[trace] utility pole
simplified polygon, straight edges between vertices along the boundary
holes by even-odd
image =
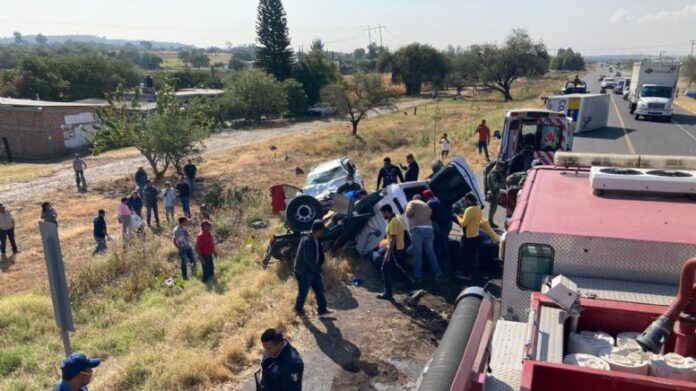
[[[368,47],[372,44],[371,35],[371,30],[372,30],[368,24],[367,33],[368,31]]]
[[[691,51],[689,57],[689,58],[693,58],[694,45],[696,44],[696,40],[691,40],[689,41],[691,45]]]
[[[367,29],[368,33],[369,44],[368,46],[372,44],[371,35],[371,31],[374,30],[378,30],[379,34],[380,44],[380,50],[383,49],[382,30],[382,29],[386,29],[386,26],[382,26],[381,24],[377,27],[370,27],[369,25]]]

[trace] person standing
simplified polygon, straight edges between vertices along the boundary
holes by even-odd
[[[134,214],[135,214],[142,218],[142,213],[143,201],[138,191],[133,191],[128,199],[128,205]]]
[[[493,169],[488,174],[486,177],[486,188],[487,190],[486,199],[489,203],[488,220],[493,229],[498,227],[494,222],[494,217],[497,209],[500,192],[505,185],[505,180],[504,176],[505,164],[503,161],[497,161]]]
[[[447,133],[444,133],[441,138],[439,142],[441,146],[441,159],[443,159],[449,155],[451,144]]]
[[[76,184],[78,192],[87,192],[87,186],[84,171],[87,167],[86,163],[81,159],[79,154],[77,153],[73,156],[75,157],[72,164],[75,172],[75,176]]]
[[[190,158],[187,163],[183,168],[184,173],[186,177],[186,181],[189,186],[190,190],[190,196],[193,197],[195,193],[195,180],[197,173],[197,168],[195,164],[194,164]]]
[[[95,250],[93,251],[92,256],[104,252],[107,248],[107,239],[110,239],[107,229],[107,224],[105,218],[105,210],[100,209],[97,216],[93,219],[93,234],[96,244]]]
[[[490,142],[490,129],[487,127],[485,118],[483,119],[480,124],[475,131],[475,134],[478,133],[478,150],[479,156],[482,152],[485,152],[485,157],[487,162],[490,162],[489,154],[488,150],[488,146]]]
[[[52,389],[52,391],[88,391],[87,386],[92,379],[93,369],[99,366],[102,361],[98,358],[87,358],[85,354],[81,353],[73,353],[65,358],[61,366],[61,380]]]
[[[41,219],[45,222],[52,223],[58,225],[57,218],[57,213],[50,202],[43,202],[41,205]]]
[[[149,228],[151,225],[151,215],[154,214],[156,225],[158,228],[160,225],[159,215],[158,208],[158,203],[159,191],[153,184],[151,180],[148,180],[144,190],[147,224]]]
[[[318,307],[318,315],[322,317],[332,312],[328,310],[324,292],[324,286],[321,274],[323,264],[325,260],[325,255],[320,240],[325,232],[325,228],[324,224],[321,220],[317,220],[312,223],[311,232],[302,232],[300,241],[294,263],[294,272],[298,285],[298,291],[294,308],[295,312],[299,315],[304,315],[304,304],[310,288],[314,291]]]
[[[186,216],[190,218],[191,217],[190,208],[190,188],[188,184],[184,181],[184,177],[181,175],[179,182],[176,187],[177,192],[181,203],[183,211]]]
[[[387,246],[379,250],[383,253],[381,268],[381,272],[384,284],[384,291],[377,296],[377,298],[387,300],[393,300],[392,276],[395,263],[401,264],[406,260],[407,256],[405,246],[405,227],[401,217],[395,215],[390,204],[385,204],[380,209],[382,216],[387,222],[386,232]]]
[[[172,238],[174,244],[178,251],[178,255],[180,259],[180,266],[183,280],[188,280],[188,274],[186,261],[188,260],[191,265],[192,271],[195,266],[195,261],[192,249],[190,243],[190,235],[187,227],[189,220],[187,217],[183,216],[178,218],[178,225],[173,229]]]
[[[142,166],[140,167],[139,167],[135,174],[134,178],[136,186],[136,190],[141,198],[145,197],[144,196],[143,192],[148,180],[148,176],[147,173]]]
[[[215,242],[212,232],[212,223],[208,220],[203,220],[201,223],[201,232],[198,234],[196,242],[196,252],[201,260],[202,268],[202,281],[205,283],[214,278],[214,257],[217,257]]]
[[[392,164],[390,157],[385,157],[383,160],[383,166],[380,170],[378,175],[377,184],[377,190],[379,190],[393,184],[400,182],[404,182],[404,178],[400,168]],[[382,187],[379,186],[382,184]]]
[[[419,166],[414,157],[410,152],[406,157],[408,165],[407,167],[400,167],[405,170],[404,181],[407,182],[411,182],[418,181],[419,175]]]
[[[345,194],[350,192],[357,191],[361,190],[362,188],[359,184],[354,181],[354,176],[351,174],[347,174],[345,180],[346,178],[346,182],[339,187],[336,191],[337,193],[341,194]]]
[[[261,336],[261,341],[264,351],[261,366],[261,379],[256,381],[257,390],[264,391],[301,391],[304,368],[303,360],[297,350],[284,338],[282,333],[275,329],[267,329]]]
[[[449,247],[449,235],[452,229],[453,223],[453,217],[451,211],[429,190],[425,190],[422,194],[423,198],[432,211],[432,218],[435,241],[435,251],[440,265],[443,270],[448,266],[450,260]]]
[[[176,192],[171,186],[171,182],[165,182],[165,187],[162,191],[162,197],[164,201],[164,205],[166,218],[169,223],[175,221],[174,216],[175,212],[174,202],[176,198]]]
[[[118,220],[121,225],[122,238],[125,244],[129,232],[129,228],[131,223],[131,209],[129,205],[129,198],[123,197],[117,207],[117,216]]]
[[[424,249],[430,266],[437,280],[443,277],[434,249],[434,233],[431,219],[432,215],[432,211],[428,205],[420,199],[420,195],[416,195],[413,200],[407,204],[405,213],[409,221],[414,259],[414,267],[413,276],[416,284],[420,284],[422,279],[422,259]]]
[[[0,203],[0,251],[1,255],[5,255],[7,248],[7,240],[9,239],[10,244],[12,248],[12,253],[15,254],[20,252],[16,244],[14,230],[15,232],[15,222],[9,210],[4,206],[6,205]]]
[[[477,197],[472,193],[468,193],[465,197],[464,202],[465,210],[462,216],[458,216],[458,220],[463,232],[462,239],[462,261],[460,266],[460,270],[455,277],[464,280],[470,280],[472,276],[480,244],[479,230],[479,226],[481,219],[481,209],[478,203]]]

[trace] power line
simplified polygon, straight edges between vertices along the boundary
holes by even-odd
[[[380,48],[383,48],[382,29],[386,30],[386,26],[382,26],[380,23],[380,25],[376,27],[372,27],[368,26],[367,30],[368,34],[368,39],[369,43],[368,46],[372,44],[372,40],[371,35],[372,30],[378,30],[380,39]]]

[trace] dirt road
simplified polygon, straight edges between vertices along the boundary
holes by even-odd
[[[277,137],[292,133],[299,133],[315,131],[340,121],[334,119],[310,121],[287,124],[282,126],[241,131],[225,130],[215,134],[205,142],[206,148],[203,155],[227,149],[273,139]],[[15,183],[0,185],[0,194],[2,194],[2,201],[7,203],[14,202],[55,189],[74,186],[74,176],[70,158],[61,163],[47,163],[61,165],[62,167],[48,176],[39,177],[26,181]],[[107,157],[97,156],[85,158],[88,168],[85,173],[88,184],[110,178],[115,178],[132,175],[138,166],[148,166],[147,161],[137,151],[125,156],[113,157]],[[420,99],[397,104],[397,110],[404,110],[430,102],[430,100]],[[388,114],[393,110],[378,110],[378,115]]]

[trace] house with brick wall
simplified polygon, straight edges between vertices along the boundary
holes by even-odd
[[[89,103],[59,102],[6,98],[0,97],[0,160],[7,160],[8,150],[13,158],[30,159],[49,159],[63,156],[74,150],[85,149],[88,145],[88,131],[99,122],[96,113],[97,108],[109,105],[102,103]]]

